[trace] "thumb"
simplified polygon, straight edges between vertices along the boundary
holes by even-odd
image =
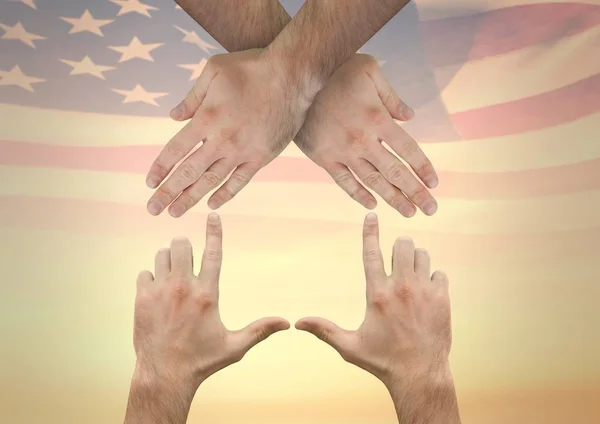
[[[313,317],[305,317],[296,322],[295,328],[299,330],[309,332],[335,349],[345,359],[349,351],[352,350],[352,336],[353,332],[343,329],[334,323],[323,318]]]
[[[200,76],[193,87],[189,91],[183,101],[181,102],[170,111],[170,117],[178,122],[192,118],[202,103],[208,91],[208,89],[212,80],[218,73],[214,68],[214,66],[210,66],[210,60],[203,70]]]
[[[259,343],[263,341],[273,334],[277,332],[289,329],[290,325],[288,321],[282,318],[276,317],[268,317],[257,320],[251,323],[241,330],[233,331],[231,333],[232,343],[235,350],[246,352]]]
[[[402,101],[392,86],[387,80],[379,68],[375,70],[370,70],[368,73],[374,84],[378,94],[383,104],[392,118],[401,121],[407,121],[413,118],[415,114],[413,109]]]

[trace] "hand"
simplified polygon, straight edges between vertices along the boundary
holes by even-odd
[[[272,334],[289,328],[289,323],[281,318],[263,318],[238,331],[228,331],[221,322],[218,306],[218,289],[222,252],[222,230],[219,217],[213,212],[208,218],[206,234],[206,243],[199,275],[194,276],[192,246],[186,238],[177,238],[172,241],[170,249],[162,249],[157,253],[155,261],[155,275],[148,271],[140,272],[137,283],[137,295],[135,305],[134,344],[137,357],[136,372],[143,379],[159,379],[170,383],[181,390],[190,389],[195,392],[201,382],[217,371],[240,360],[249,349]]]
[[[304,123],[294,140],[300,149],[312,160],[327,171],[338,185],[356,201],[370,209],[376,206],[376,199],[354,176],[352,172],[369,188],[375,191],[389,204],[406,217],[413,216],[416,211],[413,204],[417,206],[427,215],[435,214],[438,204],[428,191],[399,159],[382,145],[381,140],[385,141],[395,153],[407,162],[421,180],[430,188],[437,187],[438,180],[432,165],[419,146],[392,118],[404,121],[413,117],[413,111],[403,103],[384,77],[376,60],[369,55],[357,54],[341,67],[329,80],[325,88],[319,92],[307,115]]]
[[[400,238],[394,243],[391,276],[386,275],[378,238],[378,223],[375,215],[371,212],[365,219],[363,233],[363,253],[367,290],[367,305],[365,319],[357,331],[348,331],[323,318],[303,318],[296,323],[296,329],[310,332],[336,349],[345,360],[373,374],[388,386],[407,387],[424,378],[446,378],[449,371],[448,359],[451,346],[451,320],[448,281],[444,274],[437,271],[430,277],[430,259],[426,250],[415,248],[411,239]]]
[[[167,144],[153,164],[146,179],[149,187],[156,188],[179,162],[202,140],[202,145],[181,163],[170,177],[161,185],[148,202],[148,211],[154,215],[160,214],[165,207],[171,204],[170,213],[177,218],[192,207],[210,191],[220,185],[233,170],[232,176],[209,198],[208,205],[213,209],[218,208],[231,199],[250,181],[255,174],[283,151],[301,126],[310,103],[286,81],[286,77],[274,59],[268,58],[259,48],[240,52],[211,56],[197,82],[180,105],[171,112],[172,118],[182,121],[192,118]]]

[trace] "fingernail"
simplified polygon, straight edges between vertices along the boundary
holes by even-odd
[[[437,178],[435,177],[430,176],[430,177],[425,178],[425,182],[428,187],[432,189],[437,187],[439,183]]]
[[[184,110],[183,104],[181,103],[180,103],[170,111],[170,116],[174,119],[179,119],[183,116]]]
[[[431,200],[427,200],[423,205],[423,211],[429,216],[433,215],[437,210],[437,203]]]
[[[403,109],[403,111],[402,113],[405,119],[408,120],[412,119],[415,115],[415,113],[413,109],[407,106]]]
[[[211,212],[208,216],[208,222],[213,223],[218,223],[219,221],[219,217],[217,213]]]
[[[182,216],[185,211],[185,208],[181,205],[173,205],[170,209],[170,215],[176,218]]]
[[[377,218],[376,214],[371,212],[367,214],[366,218],[366,222],[372,224],[376,222]]]
[[[163,208],[159,201],[155,201],[157,200],[153,200],[151,201],[150,201],[147,207],[149,212],[153,215],[157,215],[161,212]]]
[[[155,188],[158,186],[159,182],[157,178],[152,176],[149,176],[146,181],[147,186],[150,188]]]
[[[409,205],[402,205],[400,208],[400,213],[406,217],[412,217],[415,213],[415,209]]]

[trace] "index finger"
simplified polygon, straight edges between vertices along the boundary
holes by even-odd
[[[157,188],[169,174],[177,163],[181,160],[200,142],[206,138],[206,130],[199,127],[199,123],[192,119],[169,141],[161,151],[151,166],[147,176],[146,183],[149,188]]]

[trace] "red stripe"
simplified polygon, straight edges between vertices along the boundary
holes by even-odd
[[[527,98],[453,114],[452,119],[455,126],[465,139],[478,139],[510,135],[539,130],[569,122],[582,118],[596,112],[600,111],[600,74],[593,76],[562,88]]]
[[[600,157],[592,160],[569,165],[515,172],[479,173],[440,172],[440,186],[433,192],[437,198],[488,199],[504,199],[537,197],[581,192],[600,189]],[[104,147],[71,147],[0,141],[0,165],[27,167],[37,167],[121,173],[145,174],[160,150],[160,146]],[[254,181],[269,182],[314,183],[334,184],[326,172],[306,158],[279,157],[255,176]]]
[[[190,236],[200,234],[204,231],[205,214],[191,210],[184,218],[174,219],[166,215],[151,217],[141,205],[137,206],[67,199],[55,199],[14,196],[0,196],[0,226],[63,231],[140,240],[148,240],[157,243],[157,248],[169,238],[180,235]],[[498,261],[506,254],[524,261],[563,259],[567,256],[598,254],[598,240],[600,236],[600,228],[545,234],[488,234],[480,235],[442,234],[431,232],[407,232],[405,226],[398,224],[398,236],[405,235],[413,237],[418,245],[428,248],[433,257],[456,265],[487,261]],[[229,243],[256,251],[256,241],[289,233],[291,227],[294,231],[293,237],[277,248],[290,249],[290,254],[303,242],[335,239],[341,245],[347,245],[346,241],[361,239],[361,223],[352,224],[327,221],[283,218],[236,216],[223,215],[225,236]],[[389,223],[382,223],[389,229]]]
[[[474,15],[422,22],[422,30],[431,64],[436,67],[458,64],[462,64],[469,60],[475,60],[507,53],[535,45],[552,47],[553,43],[563,38],[583,32],[600,24],[600,8],[596,5],[573,3],[553,3],[515,6]],[[453,8],[450,1],[446,8]]]

